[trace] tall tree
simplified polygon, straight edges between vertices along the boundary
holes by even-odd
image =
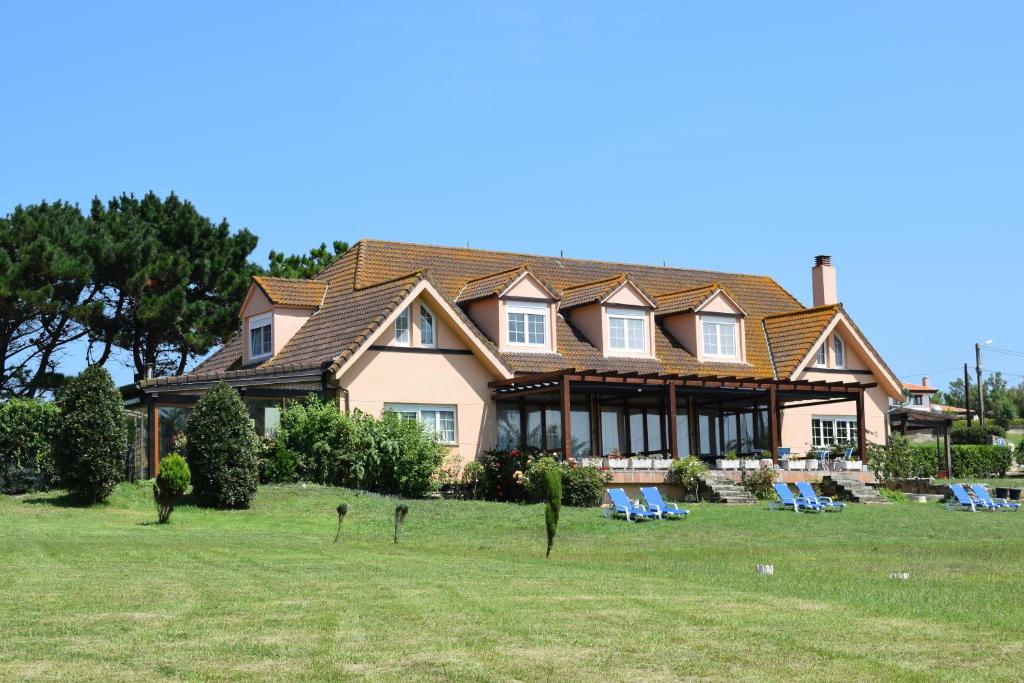
[[[19,206],[8,216],[0,218],[0,395],[31,397],[59,386],[64,378],[56,371],[62,353],[68,345],[87,334],[80,322],[97,304],[98,290],[93,281],[93,264],[87,222],[77,206],[58,201],[24,207]]]
[[[95,198],[90,217],[102,248],[97,249],[96,278],[102,292],[103,312],[89,316],[91,360],[103,364],[116,346],[129,354],[137,374],[143,375],[149,367],[158,375],[183,373],[189,361],[230,337],[238,328],[238,308],[256,268],[247,261],[258,239],[246,229],[232,233],[226,219],[217,224],[200,214],[193,205],[172,193],[164,200],[151,191],[139,200],[133,195],[121,195],[104,204]]]
[[[310,250],[309,254],[287,255],[271,250],[269,254],[269,267],[266,274],[276,277],[291,278],[311,278],[320,272],[348,251],[349,245],[343,241],[333,241],[333,252],[328,250],[326,243]]]

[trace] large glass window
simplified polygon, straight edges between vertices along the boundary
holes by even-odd
[[[645,451],[644,440],[644,414],[638,409],[631,409],[629,412],[629,430],[630,444],[629,453],[642,453]]]
[[[385,404],[384,411],[394,412],[404,419],[420,421],[426,429],[438,435],[439,440],[443,443],[451,445],[457,444],[456,415],[456,406],[433,405],[391,404]]]
[[[521,428],[519,406],[514,404],[499,403],[497,407],[497,448],[504,450],[516,449],[520,447]]]
[[[395,339],[396,343],[406,345],[410,344],[410,313],[408,305],[398,316],[395,323]]]
[[[531,448],[539,449],[543,449],[544,439],[542,417],[542,408],[538,406],[526,406],[526,445]]]
[[[246,399],[245,401],[250,417],[253,421],[256,434],[268,436],[275,434],[279,430],[281,414],[281,401],[277,399]]]
[[[158,408],[158,454],[161,459],[174,451],[174,442],[177,435],[184,435],[192,409],[188,407],[162,406]]]
[[[609,347],[614,350],[633,352],[644,352],[646,348],[646,312],[642,310],[626,309],[609,309],[608,313],[609,331]]]
[[[686,457],[690,455],[690,445],[689,416],[685,413],[677,413],[676,419],[676,423],[678,443],[678,448],[680,457]]]
[[[726,316],[701,315],[704,348],[703,351],[705,356],[728,358],[732,359],[737,356],[736,335],[737,322],[735,318]]]
[[[648,441],[648,446],[647,450],[650,452],[659,452],[663,450],[661,434],[661,413],[656,409],[647,411],[646,417]]]
[[[716,456],[720,455],[719,447],[719,419],[717,413],[702,411],[699,415],[699,441],[700,455],[707,455]]]
[[[546,333],[548,305],[540,302],[509,302],[508,307],[508,343],[512,344],[543,347],[547,347],[547,338]]]
[[[436,342],[435,327],[435,322],[433,314],[425,305],[420,304],[420,342],[423,347],[434,347]]]
[[[545,408],[545,449],[549,451],[557,450],[561,450],[562,446],[561,423],[561,413],[559,409],[553,408]]]
[[[604,407],[601,411],[602,447],[603,455],[611,455],[613,451],[624,455],[627,451],[626,446],[623,442],[625,434],[625,417],[624,412],[621,408],[613,407]]]
[[[591,455],[591,439],[590,412],[583,406],[578,407],[573,406],[570,413],[571,421],[572,450],[575,457],[585,457]]]

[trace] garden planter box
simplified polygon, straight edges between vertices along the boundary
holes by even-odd
[[[649,458],[631,458],[630,461],[630,469],[636,470],[643,469],[651,469],[652,467],[653,460]]]
[[[624,459],[609,459],[608,464],[610,469],[615,470],[624,470],[628,468],[629,462]]]
[[[788,460],[784,462],[784,469],[789,471],[805,470],[805,460]]]
[[[850,471],[860,471],[863,469],[863,465],[862,461],[845,461],[843,464],[843,469]]]
[[[653,461],[653,468],[657,470],[668,470],[671,465],[671,459],[657,459]]]
[[[580,458],[578,462],[583,467],[594,467],[598,468],[606,466],[605,460],[602,458]]]
[[[734,470],[739,468],[739,460],[716,459],[716,468],[723,470]]]
[[[757,470],[759,467],[759,461],[752,459],[746,459],[740,461],[740,468],[744,470]]]
[[[763,458],[758,460],[759,467],[762,469],[771,469],[774,465],[774,461],[770,458]]]
[[[808,459],[804,461],[805,469],[808,470],[815,470],[819,469],[819,464],[820,464],[818,460]]]

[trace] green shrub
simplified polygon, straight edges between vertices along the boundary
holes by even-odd
[[[176,453],[171,453],[159,462],[159,471],[154,483],[153,491],[158,510],[158,523],[167,523],[177,501],[186,491],[190,484],[191,474],[186,460]]]
[[[887,481],[899,478],[907,478],[911,475],[914,465],[914,454],[907,438],[899,434],[891,435],[889,444],[885,446],[873,443],[868,444],[866,449],[868,461],[871,467],[883,481]]]
[[[1012,453],[1008,447],[979,445],[953,445],[952,450],[953,471],[951,475],[955,478],[988,477],[993,475],[1003,477],[1012,464]]]
[[[349,421],[333,402],[323,400],[312,393],[306,400],[299,402],[289,402],[282,414],[280,426],[276,435],[277,451],[274,457],[286,463],[294,463],[295,475],[298,479],[323,484],[341,485],[348,480],[353,461],[350,445],[352,428]]]
[[[526,500],[527,495],[527,479],[526,474],[530,466],[540,455],[514,449],[509,451],[503,450],[492,450],[484,452],[477,460],[482,467],[481,487],[484,499],[510,502]]]
[[[401,419],[395,412],[385,412],[379,420],[367,415],[357,415],[350,419],[356,424],[355,456],[356,472],[361,476],[353,480],[351,485],[361,484],[361,488],[387,494],[396,494],[406,497],[421,497],[433,490],[436,482],[434,475],[442,464],[448,449],[418,421]]]
[[[906,495],[903,492],[883,487],[877,489],[880,495],[891,503],[907,503]]]
[[[755,470],[752,474],[746,476],[743,485],[750,493],[760,500],[769,500],[775,497],[774,485],[776,477],[775,469],[769,468]]]
[[[466,494],[469,498],[479,500],[484,499],[485,493],[484,467],[479,461],[472,461],[465,466],[462,472],[461,479],[461,484]]]
[[[546,557],[550,556],[556,534],[559,519],[562,495],[562,479],[561,472],[557,469],[548,468],[544,472],[545,506],[545,517],[547,537],[547,544]]]
[[[247,409],[236,390],[222,382],[208,391],[197,403],[189,418],[186,430],[187,438],[187,459],[193,474],[193,492],[201,506],[229,509],[245,509],[249,507],[257,489],[258,477],[257,440]]]
[[[935,442],[909,443],[911,461],[909,477],[935,477],[938,471],[946,469],[944,450],[940,446],[938,451]]]
[[[593,467],[587,467],[563,465],[561,469],[562,479],[562,503],[567,506],[578,507],[597,507],[601,504],[606,494],[606,485],[611,482],[611,475],[609,471]]]
[[[59,420],[59,410],[54,403],[27,399],[13,399],[0,404],[0,493],[12,494],[47,490],[53,482],[55,473],[52,451],[53,432]]]
[[[258,437],[259,478],[260,484],[281,483],[295,483],[298,479],[298,465],[294,452],[286,448],[280,447],[277,441],[269,436]]]
[[[699,485],[709,468],[700,458],[693,456],[676,460],[670,465],[669,477],[670,481],[681,485],[684,490],[694,492],[699,502]]]
[[[954,424],[950,432],[951,440],[952,444],[967,445],[990,445],[990,436],[1006,437],[1006,429],[996,423],[988,422],[983,428],[979,425],[975,424],[969,426],[965,423],[959,422]]]
[[[109,496],[117,482],[122,478],[124,457],[127,452],[129,435],[122,408],[122,399],[108,372],[100,366],[91,366],[69,381],[59,394],[57,404],[61,416],[54,437],[53,454],[60,485],[79,501],[85,503],[99,502]]]
[[[560,471],[560,465],[553,455],[542,454],[527,467],[525,474],[525,480],[524,484],[528,500],[535,502],[543,502],[547,494],[546,473],[550,470]]]

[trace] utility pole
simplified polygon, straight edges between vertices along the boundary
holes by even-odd
[[[964,363],[964,406],[966,410],[966,417],[967,425],[970,426],[972,418],[971,415],[971,406],[969,398],[969,378],[968,363]]]
[[[984,388],[982,378],[982,372],[983,372],[981,356],[981,344],[977,342],[975,346],[976,354],[976,368],[978,388],[979,398],[979,416],[980,426],[984,427],[985,416],[984,399]]]

